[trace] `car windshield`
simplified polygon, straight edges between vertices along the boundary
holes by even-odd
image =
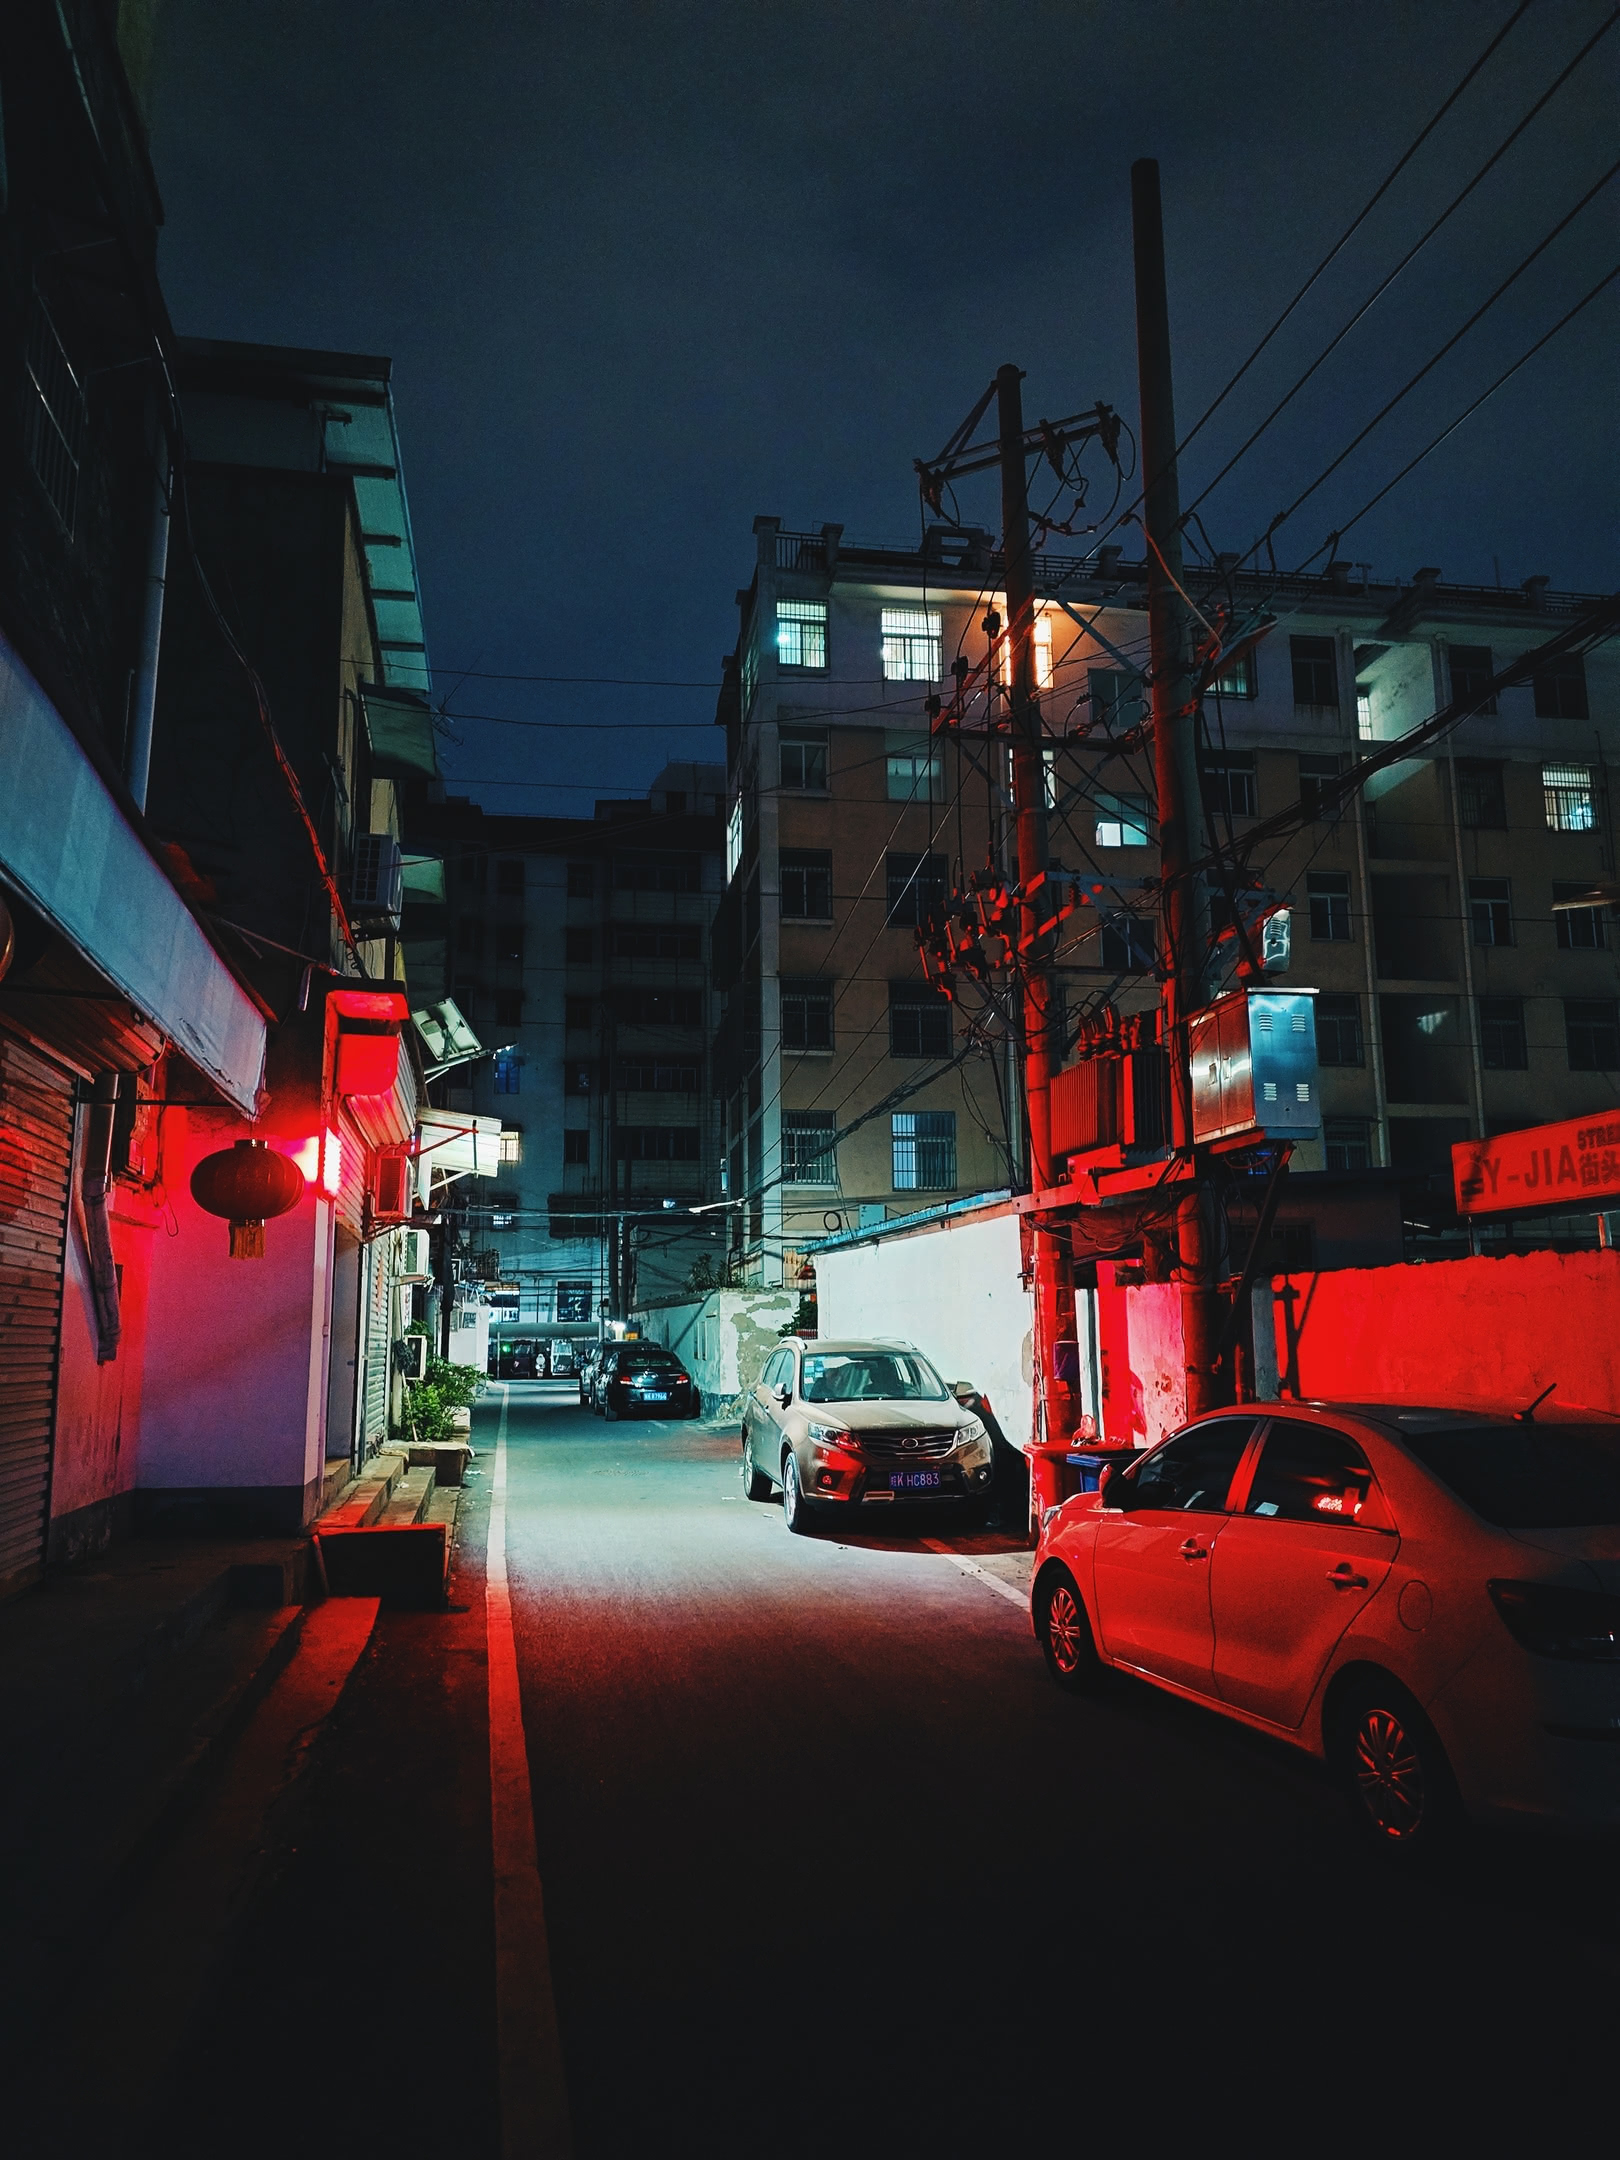
[[[1620,1425],[1518,1424],[1417,1430],[1400,1427],[1402,1443],[1484,1521],[1506,1529],[1582,1528],[1620,1524]]]
[[[620,1370],[637,1370],[653,1368],[673,1368],[678,1362],[671,1352],[657,1350],[633,1351],[621,1354],[619,1362]]]
[[[803,1363],[803,1398],[810,1402],[873,1400],[946,1400],[948,1392],[928,1363],[914,1353],[890,1352],[826,1353],[805,1356]]]

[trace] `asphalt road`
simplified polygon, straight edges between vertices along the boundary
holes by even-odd
[[[732,1438],[685,1425],[602,1424],[568,1405],[566,1389],[514,1385],[509,1420],[508,1554],[540,1868],[576,2151],[583,2156],[1078,2152],[1093,2139],[1334,2147],[1487,2137],[1605,2145],[1620,1951],[1615,1863],[1608,1850],[1487,1842],[1433,1880],[1390,1877],[1356,1845],[1337,1797],[1306,1761],[1130,1682],[1078,1704],[1052,1689],[1019,1609],[890,1522],[879,1533],[789,1538],[778,1507],[742,1498]],[[466,1496],[449,1614],[386,1613],[294,1795],[277,1814],[259,1888],[132,2150],[494,2155],[498,2143],[482,1578],[490,1456]],[[493,1440],[494,1404],[484,1405],[474,1438]]]

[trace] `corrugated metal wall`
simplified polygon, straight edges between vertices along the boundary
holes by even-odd
[[[366,1285],[362,1355],[364,1366],[364,1438],[368,1448],[387,1436],[392,1334],[393,1236],[386,1235],[374,1239],[365,1249]]]
[[[70,1075],[6,1033],[0,1031],[0,1593],[25,1581],[44,1563],[73,1144],[74,1084]]]

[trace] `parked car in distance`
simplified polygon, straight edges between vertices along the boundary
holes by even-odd
[[[1031,1621],[1054,1679],[1073,1690],[1093,1685],[1104,1666],[1120,1668],[1323,1758],[1344,1782],[1359,1823],[1384,1850],[1414,1853],[1442,1842],[1458,1820],[1620,1829],[1620,1421],[1571,1412],[1288,1402],[1214,1412],[1106,1474],[1100,1493],[1078,1495],[1050,1512],[1040,1534],[1031,1587]]]
[[[992,1443],[982,1420],[965,1406],[912,1345],[890,1342],[792,1340],[771,1354],[744,1405],[740,1470],[747,1498],[761,1501],[780,1485],[787,1528],[800,1535],[813,1527],[819,1514],[874,1515],[897,1504],[983,1521],[993,1479]]]
[[[610,1345],[601,1341],[588,1341],[582,1345],[576,1361],[576,1376],[581,1407],[594,1407],[594,1384],[602,1354]]]
[[[594,1400],[599,1413],[608,1419],[654,1414],[690,1417],[697,1413],[699,1393],[676,1353],[654,1344],[637,1341],[608,1343],[595,1377]]]
[[[554,1378],[574,1377],[576,1369],[575,1345],[568,1337],[552,1338],[549,1348],[549,1364],[550,1376]]]

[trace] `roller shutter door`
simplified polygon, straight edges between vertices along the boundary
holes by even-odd
[[[392,1307],[391,1237],[376,1238],[367,1246],[368,1290],[365,1318],[364,1369],[364,1438],[368,1449],[387,1438],[392,1341],[391,1331]]]
[[[73,1078],[31,1049],[0,1030],[0,1594],[28,1579],[44,1561],[73,1142],[74,1090]]]

